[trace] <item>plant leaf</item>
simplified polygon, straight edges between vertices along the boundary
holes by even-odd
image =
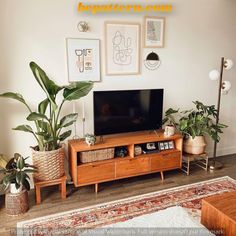
[[[59,136],[59,140],[62,141],[63,141],[70,136],[72,131],[70,130],[68,131],[67,131],[63,133]]]
[[[9,98],[17,100],[25,104],[26,104],[26,103],[22,95],[18,93],[8,92],[2,94],[0,94],[0,97],[7,98]]]
[[[23,185],[26,189],[28,192],[30,189],[30,185],[28,180],[26,179],[25,178],[22,184],[23,184]]]
[[[38,108],[38,112],[41,114],[45,114],[47,108],[49,103],[50,102],[48,98],[44,100],[39,104]]]
[[[55,101],[55,98],[56,94],[64,87],[61,87],[57,85],[51,80],[48,77],[44,71],[34,62],[30,62],[30,67],[33,73],[35,78],[39,84],[46,94],[51,103],[54,110],[58,109],[57,108],[57,105]]]
[[[60,121],[59,127],[62,128],[62,127],[66,127],[72,125],[77,119],[78,115],[77,113],[74,113],[67,115],[63,117]]]
[[[12,130],[24,131],[25,132],[33,133],[33,132],[32,128],[28,125],[22,125],[18,126]]]
[[[27,118],[28,121],[35,121],[44,119],[48,120],[48,119],[46,115],[34,112],[32,112]]]
[[[79,99],[80,98],[87,95],[89,93],[93,86],[93,84],[92,82],[88,82],[85,81],[81,82],[76,82],[72,83],[64,88],[63,96],[66,101],[70,101]]]
[[[23,157],[21,155],[17,160],[17,168],[21,170],[25,167],[25,161]]]

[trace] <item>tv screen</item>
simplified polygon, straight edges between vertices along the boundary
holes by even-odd
[[[94,91],[94,131],[95,135],[102,135],[119,133],[139,131],[146,130],[152,130],[161,128],[162,119],[163,103],[163,89],[148,89],[146,90],[134,90],[112,91]]]

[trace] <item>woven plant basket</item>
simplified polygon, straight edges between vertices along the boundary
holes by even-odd
[[[59,148],[59,149],[51,151],[35,151],[32,147],[32,153],[33,165],[34,165],[38,168],[38,172],[34,173],[34,178],[39,181],[44,181],[53,180],[61,177],[65,174],[64,165],[64,160],[65,156],[64,151],[64,147]]]

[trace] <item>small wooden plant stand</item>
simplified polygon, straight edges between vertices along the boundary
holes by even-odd
[[[39,181],[35,179],[34,181],[35,185],[36,205],[41,203],[41,188],[55,185],[59,185],[59,189],[61,190],[61,199],[66,199],[66,182],[67,178],[66,175],[65,175],[60,178],[54,180],[44,181]]]

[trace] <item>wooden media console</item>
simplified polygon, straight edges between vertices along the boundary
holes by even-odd
[[[139,132],[127,134],[103,136],[103,141],[92,146],[87,145],[84,140],[70,140],[68,145],[69,151],[69,168],[72,179],[76,187],[95,184],[95,191],[98,192],[98,184],[104,182],[125,178],[159,172],[161,173],[162,181],[164,178],[164,171],[181,168],[182,166],[182,144],[183,140],[181,134],[176,134],[170,137],[164,137],[163,131],[153,132],[151,133],[147,131],[143,132]],[[107,160],[85,163],[80,163],[80,153],[88,151],[99,150],[108,148],[125,147],[128,149],[128,156],[124,157],[117,157]],[[136,156],[134,150],[136,145],[140,145],[153,142],[164,142],[167,141],[174,141],[174,148],[170,150],[166,150],[154,153],[143,154]]]

